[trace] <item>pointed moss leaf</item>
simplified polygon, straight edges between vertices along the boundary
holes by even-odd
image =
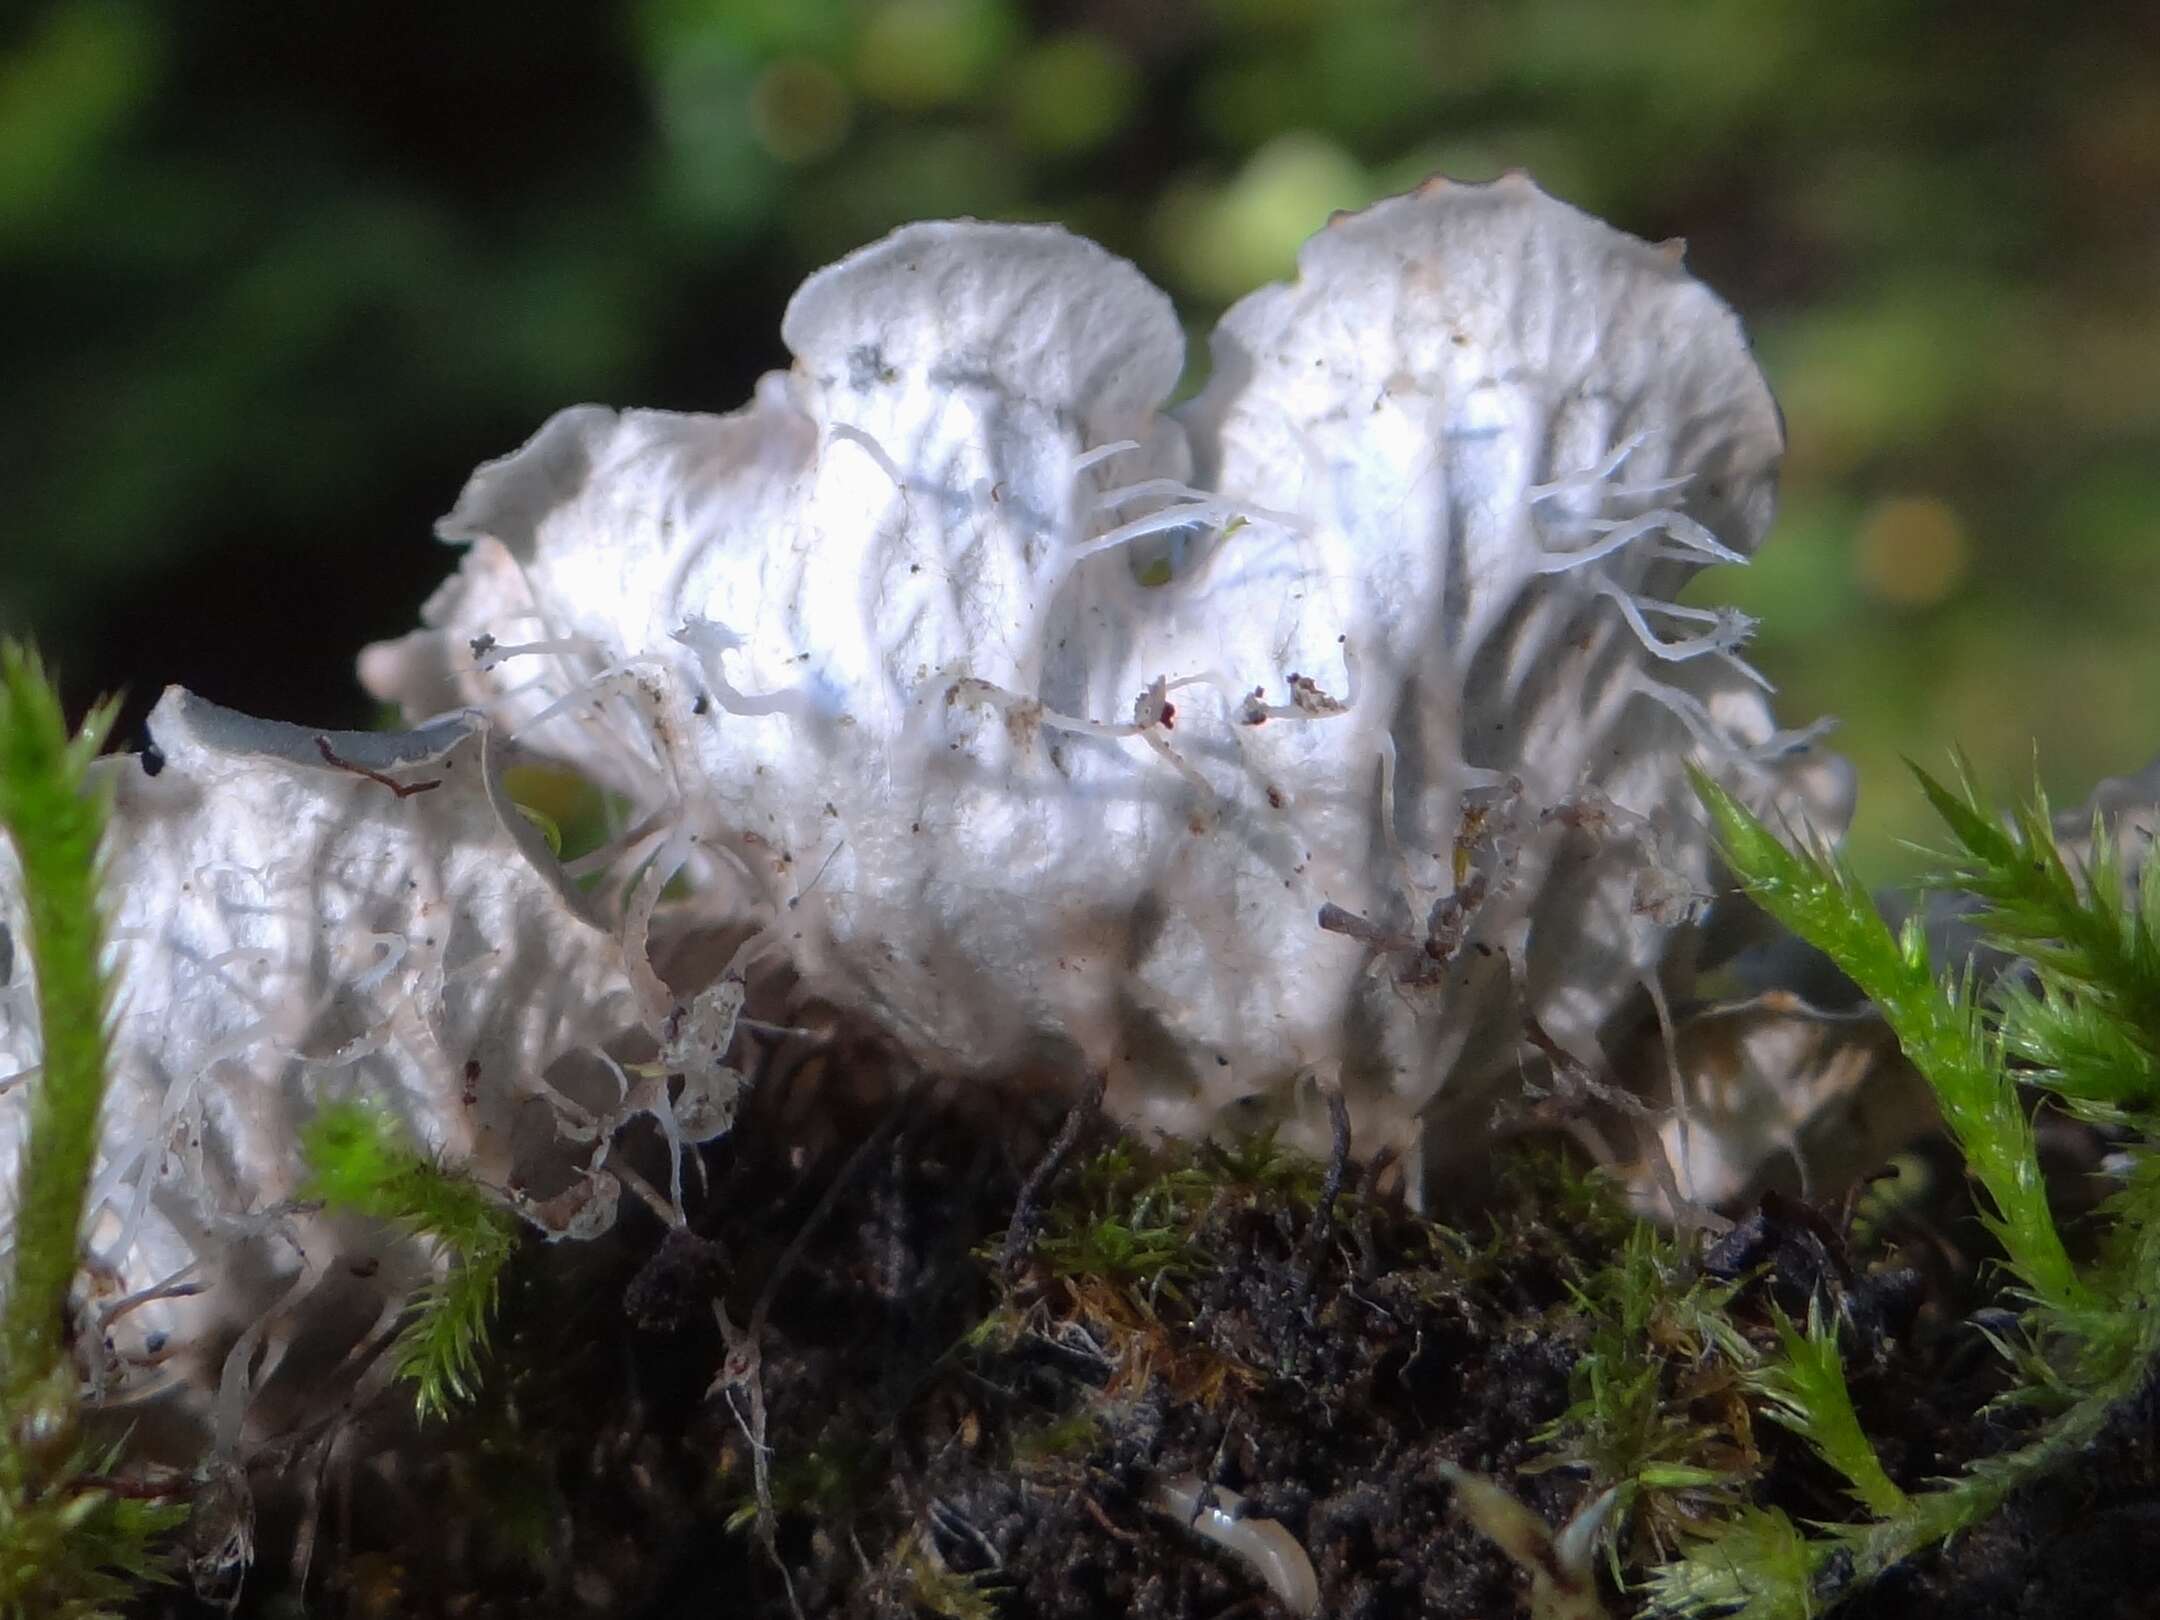
[[[1930,965],[1925,933],[1913,919],[1894,937],[1859,880],[1834,857],[1789,849],[1723,787],[1697,772],[1693,780],[1728,859],[1759,905],[1829,957],[1880,1007],[1909,1059],[1928,1082],[1972,1173],[1985,1189],[2000,1219],[1993,1225],[2017,1274],[2036,1299],[2061,1308],[2087,1304],[2089,1295],[2073,1269],[2048,1207],[2029,1117],[1973,1002],[1970,978],[1939,984]]]

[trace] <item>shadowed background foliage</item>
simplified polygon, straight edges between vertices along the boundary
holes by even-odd
[[[1991,787],[2015,787],[2038,739],[2046,779],[2066,797],[2160,744],[2160,8],[1859,0],[1035,0],[656,0],[616,6],[386,0],[43,0],[0,20],[0,628],[33,631],[61,668],[72,705],[124,683],[133,719],[174,679],[224,701],[326,726],[367,720],[350,659],[360,642],[403,630],[452,558],[428,533],[474,463],[514,448],[554,407],[579,400],[727,410],[783,355],[778,311],[804,272],[906,219],[954,214],[1062,220],[1132,257],[1176,295],[1197,333],[1236,295],[1289,269],[1297,242],[1325,217],[1439,172],[1480,179],[1513,167],[1640,236],[1687,236],[1692,265],[1747,318],[1791,427],[1784,517],[1757,567],[1713,584],[1765,619],[1757,650],[1790,722],[1832,711],[1867,783],[1857,848],[1876,876],[1904,864],[1893,840],[1926,827],[1895,756],[1965,745]]]

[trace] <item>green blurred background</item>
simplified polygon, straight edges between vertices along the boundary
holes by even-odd
[[[2160,7],[1827,0],[1193,0],[652,0],[636,5],[52,0],[0,23],[0,624],[33,631],[62,665],[72,701],[124,683],[136,717],[166,680],[316,725],[364,721],[350,656],[363,639],[400,632],[453,558],[428,533],[474,463],[512,448],[553,408],[578,399],[725,410],[777,363],[779,308],[804,272],[908,218],[957,214],[1062,220],[1132,257],[1176,295],[1198,334],[1229,299],[1289,269],[1297,242],[1327,216],[1441,172],[1468,179],[1526,167],[1550,190],[1645,237],[1687,236],[1692,265],[1745,315],[1790,421],[1791,450],[1781,526],[1756,567],[1717,584],[1765,620],[1757,651],[1789,722],[1832,711],[1864,775],[1860,857],[1877,877],[1902,864],[1894,840],[1926,831],[1896,758],[1964,745],[1999,790],[2041,767],[2060,794],[2145,761],[2160,735]]]

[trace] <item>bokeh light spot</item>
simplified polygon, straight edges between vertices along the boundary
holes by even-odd
[[[1301,132],[1280,136],[1257,151],[1233,180],[1216,189],[1192,184],[1172,188],[1157,215],[1156,232],[1185,289],[1225,302],[1266,281],[1287,276],[1295,269],[1297,251],[1318,221],[1336,210],[1361,207],[1372,201],[1374,180],[1340,145],[1314,133]]]
[[[1960,584],[1968,570],[1970,547],[1964,525],[1948,502],[1932,497],[1898,497],[1879,502],[1865,515],[1855,541],[1854,566],[1859,583],[1872,596],[1894,606],[1911,609],[1931,607],[1943,602]]]
[[[856,82],[865,95],[898,109],[919,111],[963,102],[982,88],[1006,60],[1015,30],[1014,21],[999,0],[888,0],[866,14],[854,57]]]
[[[845,139],[851,119],[852,101],[846,87],[828,67],[807,58],[795,57],[773,62],[760,74],[751,94],[749,109],[751,127],[760,144],[774,157],[791,164],[807,163],[830,154]]]
[[[1034,149],[1054,153],[1076,153],[1104,143],[1124,125],[1137,91],[1138,76],[1131,62],[1105,41],[1091,34],[1073,33],[1043,41],[1022,54],[1013,66],[1008,97],[1015,134]]]
[[[163,45],[147,18],[134,7],[105,0],[76,0],[48,9],[25,39],[0,52],[0,227],[19,227],[64,199],[70,186],[79,183],[106,143],[130,122],[155,78]]]

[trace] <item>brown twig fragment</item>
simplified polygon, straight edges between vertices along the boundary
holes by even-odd
[[[1067,1115],[1051,1145],[1023,1183],[1016,1200],[1013,1215],[1000,1255],[1000,1272],[1010,1278],[1029,1241],[1038,1216],[1041,1196],[1076,1142],[1087,1121],[1099,1111],[1106,1090],[1107,1074],[1099,1069],[1091,1075],[1086,1091]]]
[[[1328,1106],[1332,1135],[1329,1163],[1315,1206],[1309,1235],[1303,1290],[1308,1308],[1333,1230],[1335,1208],[1347,1177],[1352,1141],[1349,1113],[1339,1080],[1323,1074],[1318,1083]]]
[[[441,778],[409,783],[401,783],[385,774],[346,759],[336,752],[327,736],[318,735],[315,740],[317,748],[325,762],[333,767],[358,775],[389,789],[401,800],[441,786]]]

